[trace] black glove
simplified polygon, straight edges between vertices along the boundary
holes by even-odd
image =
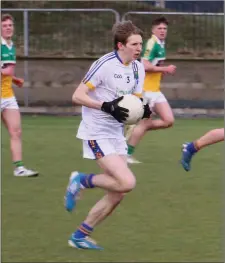
[[[152,115],[152,110],[151,112],[150,108],[148,104],[144,104],[146,105],[143,105],[144,109],[144,113],[142,119],[146,118],[150,118],[151,113]]]
[[[144,113],[142,119],[147,118],[149,118],[152,113],[152,110],[151,112],[150,108],[148,104],[144,104],[146,105],[143,105],[144,109]],[[140,99],[143,103],[143,98],[141,98]]]
[[[125,108],[118,106],[119,100],[120,102],[123,98],[123,96],[120,97],[110,102],[103,102],[101,109],[101,110],[110,114],[119,122],[121,122],[125,121],[128,116],[128,114],[129,110]]]

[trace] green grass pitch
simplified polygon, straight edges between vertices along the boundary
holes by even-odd
[[[65,117],[23,116],[23,137],[24,159],[26,166],[32,169],[36,169],[40,172],[40,176],[36,178],[15,178],[12,173],[13,168],[10,155],[7,131],[2,127],[2,262],[139,262],[215,262],[222,261],[223,251],[223,143],[212,146],[197,154],[192,163],[193,170],[188,173],[184,171],[179,164],[182,143],[197,138],[212,128],[223,127],[223,119],[182,120],[178,119],[172,129],[150,132],[137,147],[136,157],[144,163],[131,167],[137,178],[137,185],[134,191],[127,195],[125,199],[110,218],[94,230],[93,237],[104,247],[104,251],[87,251],[72,249],[67,246],[67,239],[85,217],[89,209],[104,193],[98,189],[86,190],[82,200],[78,203],[76,211],[71,214],[65,211],[63,204],[63,199],[70,172],[74,170],[96,173],[100,170],[94,162],[82,159],[81,142],[75,138],[80,117]]]

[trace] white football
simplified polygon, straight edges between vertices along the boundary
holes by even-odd
[[[137,96],[130,94],[126,94],[128,95],[124,95],[122,100],[118,103],[119,106],[125,108],[129,110],[128,116],[126,120],[126,121],[122,122],[125,124],[129,124],[130,125],[135,124],[141,120],[143,116],[144,112],[143,104],[141,100]]]

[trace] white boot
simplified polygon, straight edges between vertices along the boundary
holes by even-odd
[[[130,164],[140,164],[141,162],[136,159],[131,155],[127,155],[127,162]]]
[[[24,167],[25,166],[22,166],[15,168],[14,172],[14,176],[23,177],[31,177],[38,176],[39,173],[36,171],[30,170]]]

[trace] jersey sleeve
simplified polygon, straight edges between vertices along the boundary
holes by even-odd
[[[144,67],[142,63],[138,62],[137,64],[138,68],[138,82],[135,87],[133,94],[141,98],[142,97],[143,89],[144,82],[145,76],[145,72]]]
[[[16,64],[16,58],[15,49],[13,46],[11,50],[9,50],[6,46],[6,45],[1,44],[1,67],[3,67],[7,65],[8,64]]]
[[[150,38],[152,39],[149,39],[146,43],[144,48],[144,52],[142,58],[147,60],[151,62],[155,57],[156,53],[155,55],[155,43],[154,39]]]
[[[89,87],[89,89],[93,90],[93,89],[97,88],[97,86],[103,82],[104,75],[105,65],[101,65],[98,61],[94,62],[86,74],[83,80],[82,81],[85,85]]]

